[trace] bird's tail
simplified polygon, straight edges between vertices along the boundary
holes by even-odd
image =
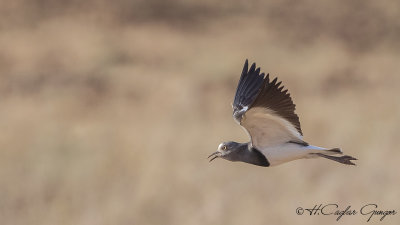
[[[310,145],[309,145],[305,147],[308,151],[309,149],[309,153],[321,153],[327,155],[343,154],[340,148],[336,148],[328,149],[316,146]],[[317,155],[313,154],[309,154],[308,158],[313,158],[318,157]]]
[[[308,154],[310,155],[310,158],[317,157],[321,157],[338,162],[343,164],[350,165],[356,165],[350,160],[357,160],[357,159],[351,156],[346,155],[340,156],[333,156],[331,155],[343,154],[343,153],[340,148],[338,148],[326,149],[314,146],[310,146],[311,148],[312,149],[319,150],[319,151]]]
[[[350,160],[357,160],[357,159],[351,156],[346,155],[338,157],[337,156],[333,156],[327,155],[320,153],[312,153],[324,158],[332,160],[343,164],[350,165],[357,165]]]
[[[343,153],[340,148],[332,148],[334,149],[325,150],[326,153],[330,152],[329,153],[328,155],[340,154],[344,154]]]

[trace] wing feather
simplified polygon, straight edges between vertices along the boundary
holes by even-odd
[[[295,105],[292,100],[290,95],[287,90],[283,91],[284,86],[280,86],[282,82],[277,83],[277,77],[271,82],[269,82],[269,74],[265,77],[264,82],[262,89],[256,99],[252,105],[252,107],[258,107],[267,108],[271,110],[288,121],[296,128],[298,132],[302,135],[302,133],[300,125],[299,118],[295,112]]]
[[[295,113],[295,106],[286,88],[285,91],[281,81],[275,78],[271,81],[269,74],[260,73],[260,68],[257,68],[254,62],[248,70],[248,60],[246,60],[237,88],[233,104],[233,115],[236,121],[246,129],[251,139],[252,145],[259,149],[288,142],[305,143],[302,139],[302,133],[298,116]]]
[[[232,106],[234,111],[234,118],[238,121],[242,115],[245,111],[244,108],[248,108],[254,102],[258,95],[262,87],[265,74],[264,73],[260,74],[260,68],[256,69],[256,65],[254,62],[248,70],[248,60],[246,60],[238,85],[235,96]]]

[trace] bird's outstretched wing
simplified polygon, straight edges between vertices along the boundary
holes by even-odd
[[[253,146],[259,149],[280,144],[287,142],[292,142],[307,145],[302,139],[302,133],[298,116],[295,113],[295,106],[287,90],[283,90],[284,86],[281,86],[281,82],[277,82],[277,77],[271,81],[268,73],[265,77],[264,73],[260,73],[260,68],[256,68],[255,62],[248,70],[248,60],[246,60],[237,88],[233,104],[233,116],[236,121],[245,128],[249,135]]]

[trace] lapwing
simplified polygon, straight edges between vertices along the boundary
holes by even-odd
[[[274,166],[298,159],[323,158],[331,160],[348,165],[355,165],[351,160],[357,159],[343,154],[340,148],[326,148],[314,146],[309,144],[303,140],[303,134],[300,125],[299,118],[295,112],[295,106],[287,89],[275,78],[271,80],[269,74],[260,73],[260,68],[257,68],[254,62],[248,70],[248,60],[246,60],[238,84],[232,106],[233,110],[233,117],[236,122],[244,128],[251,140],[246,143],[238,143],[233,141],[223,142],[218,146],[218,150],[210,155],[210,162],[217,158],[222,158],[231,161],[239,161],[265,167]]]

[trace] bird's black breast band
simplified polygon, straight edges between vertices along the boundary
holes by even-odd
[[[267,159],[260,151],[253,147],[252,146],[251,150],[256,156],[258,160],[256,161],[258,161],[255,165],[266,167],[269,167],[270,165],[269,161]]]

